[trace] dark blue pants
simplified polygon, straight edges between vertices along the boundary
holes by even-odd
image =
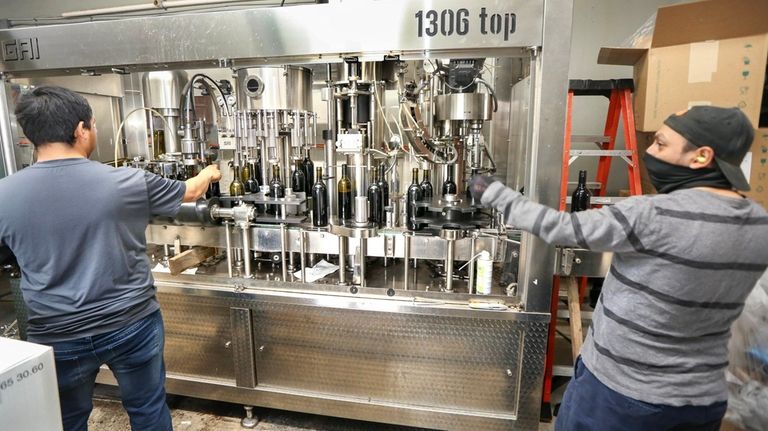
[[[609,431],[613,430],[640,431],[718,431],[727,406],[725,401],[706,406],[671,406],[646,403],[623,395],[609,388],[602,383],[588,370],[579,357],[574,368],[574,375],[568,385],[556,419],[555,431],[573,431],[590,430]]]
[[[157,311],[134,323],[113,332],[63,342],[43,343],[53,347],[55,358],[64,431],[76,431],[87,430],[87,422],[93,406],[92,399],[96,376],[102,364],[106,364],[112,371],[118,382],[122,403],[128,413],[132,431],[172,431],[170,412],[166,404],[165,381],[165,370],[163,357],[164,329],[161,313]]]

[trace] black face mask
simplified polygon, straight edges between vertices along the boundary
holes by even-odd
[[[661,160],[645,152],[643,159],[652,183],[659,193],[670,193],[676,190],[697,187],[710,187],[724,189],[732,189],[732,185],[718,168],[710,168],[694,169],[684,166],[675,165]]]

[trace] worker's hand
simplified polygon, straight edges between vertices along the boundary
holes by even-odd
[[[469,186],[470,191],[472,195],[477,202],[481,202],[482,196],[488,187],[494,182],[498,181],[497,179],[491,176],[487,175],[476,175],[471,178]]]
[[[222,175],[217,164],[212,164],[203,169],[200,174],[208,177],[210,182],[217,182],[221,179]]]

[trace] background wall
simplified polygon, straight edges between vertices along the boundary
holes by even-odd
[[[573,30],[569,79],[599,79],[632,78],[632,66],[597,65],[597,58],[600,47],[607,46],[619,46],[630,36],[661,6],[689,2],[681,0],[574,0]],[[603,133],[609,99],[598,96],[574,97],[573,124],[573,134],[588,135],[599,135]],[[626,163],[617,158],[612,164],[607,195],[617,196],[619,190],[628,188]],[[578,159],[571,167],[569,176],[572,182],[577,178],[579,169],[587,169],[589,181],[593,181],[597,168],[597,157]],[[593,143],[573,143],[573,149],[597,149]],[[624,141],[622,136],[617,142],[616,149],[624,148]]]

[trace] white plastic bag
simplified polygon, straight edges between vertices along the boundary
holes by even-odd
[[[760,279],[746,300],[744,309],[741,315],[732,325],[732,336],[729,343],[729,367],[727,371],[727,379],[729,383],[729,394],[727,420],[746,430],[764,431],[768,429],[768,271]]]

